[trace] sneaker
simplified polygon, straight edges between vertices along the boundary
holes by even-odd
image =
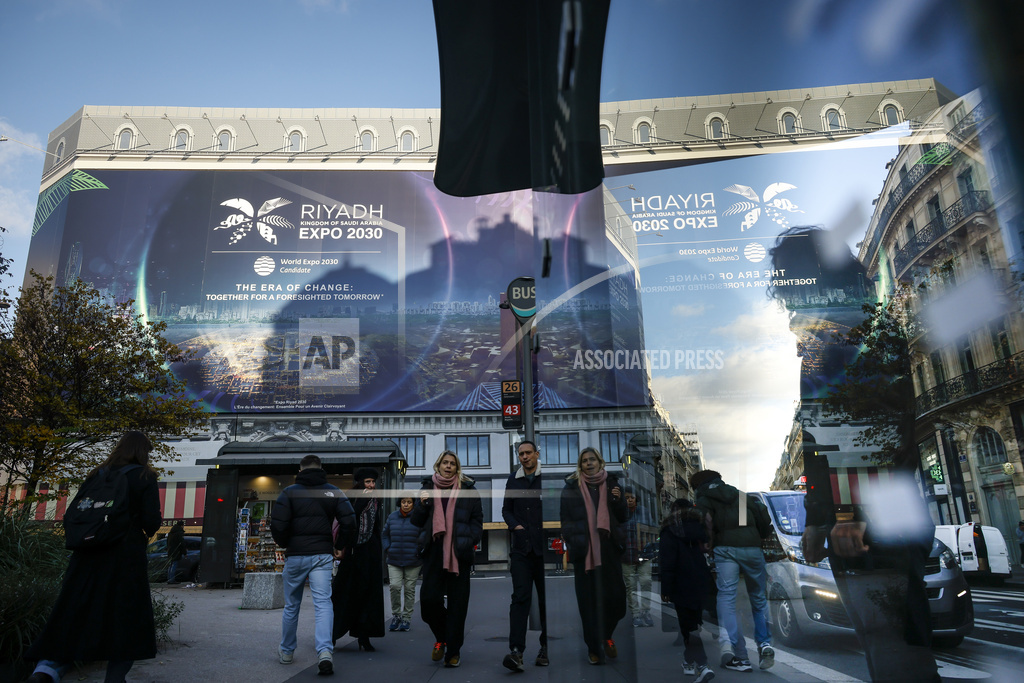
[[[588,658],[589,664],[594,665],[599,665],[603,663],[601,657],[597,654],[593,652],[588,652]]]
[[[773,666],[775,662],[775,653],[770,644],[765,643],[759,646],[759,669],[766,670]]]
[[[517,649],[512,649],[503,659],[502,663],[504,667],[510,670],[520,672],[524,671],[524,667],[522,654]]]
[[[546,647],[541,647],[537,655],[535,662],[535,666],[549,666],[549,661],[547,652]]]
[[[459,668],[461,661],[459,655],[454,655],[445,660],[444,666],[447,668]]]
[[[435,642],[432,652],[431,657],[432,661],[439,661],[443,658],[445,651],[446,644],[441,642]]]
[[[324,649],[318,655],[318,675],[324,676],[333,674],[333,657],[331,651]]]
[[[287,665],[292,664],[294,656],[292,652],[286,652],[282,650],[279,650],[279,663]]]
[[[617,647],[613,639],[609,639],[604,642],[604,651],[607,657],[612,658],[616,658],[618,655]]]
[[[731,647],[723,647],[721,651],[720,665],[724,667],[726,664],[735,658],[734,652],[732,651]]]
[[[734,656],[728,661],[723,664],[724,668],[736,671],[747,672],[752,671],[751,663],[746,659],[740,659]]]
[[[641,616],[643,622],[643,626],[648,627],[654,627],[654,621],[652,616],[649,610],[645,610]]]
[[[696,675],[698,666],[694,663],[684,661],[681,666],[682,666],[684,675],[688,675],[691,676]]]
[[[411,624],[409,620],[402,620],[398,630],[402,632],[406,632],[410,630]]]
[[[401,627],[402,621],[399,616],[394,616],[391,621],[389,625],[388,630],[392,632],[396,631]]]
[[[643,627],[644,625],[642,618],[639,616],[633,618],[632,622],[632,626],[635,627]]]
[[[714,673],[708,666],[704,665],[697,668],[696,674],[695,683],[704,683],[711,680],[715,677]]]

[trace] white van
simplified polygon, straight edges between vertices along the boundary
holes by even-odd
[[[962,525],[936,525],[935,530],[936,537],[948,546],[954,553],[963,573],[968,576],[989,576],[1000,583],[1011,575],[1010,561],[1005,541],[999,530],[994,527],[981,525],[974,522],[970,522]]]

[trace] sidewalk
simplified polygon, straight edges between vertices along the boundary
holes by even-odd
[[[589,666],[586,659],[571,576],[548,576],[549,668],[533,666],[539,633],[529,631],[525,673],[513,674],[500,665],[507,651],[508,608],[511,586],[507,575],[473,577],[465,646],[460,669],[446,669],[429,659],[434,639],[420,618],[418,604],[410,631],[372,640],[377,652],[360,653],[353,638],[339,639],[334,658],[335,678],[316,678],[316,657],[312,647],[313,614],[308,589],[302,606],[294,664],[285,667],[276,661],[282,610],[241,610],[241,589],[163,588],[166,595],[185,604],[185,609],[156,659],[137,662],[128,678],[132,683],[265,682],[368,679],[409,683],[437,678],[447,681],[482,681],[506,678],[524,683],[536,681],[642,681],[685,680],[681,671],[682,647],[673,647],[677,634],[662,631],[659,618],[654,628],[634,629],[625,618],[614,634],[620,655],[607,666]],[[753,674],[728,671],[716,666],[720,652],[706,625],[703,638],[717,681],[790,681],[801,683],[820,680],[853,681],[858,679],[780,651],[776,666],[765,673],[756,668]],[[81,677],[72,672],[65,681],[103,681],[103,665],[89,665]],[[652,605],[652,613],[658,615],[657,605]]]

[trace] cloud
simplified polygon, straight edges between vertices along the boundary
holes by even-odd
[[[792,344],[793,336],[790,331],[788,315],[774,302],[766,298],[762,301],[752,301],[748,312],[740,314],[728,323],[711,329],[709,333],[731,341],[741,340],[742,345],[757,347],[772,346],[782,344]]]
[[[26,264],[32,223],[38,198],[39,182],[44,154],[41,150],[45,145],[38,135],[15,128],[4,119],[0,118],[0,132],[9,139],[0,144],[0,225],[8,230],[1,236],[0,255],[13,260],[10,277],[20,284],[20,275]]]
[[[340,13],[347,13],[349,10],[349,4],[348,0],[299,0],[299,4],[305,9],[307,13],[311,14],[318,11],[334,11]]]
[[[795,352],[794,338],[790,334],[790,342],[740,350],[725,357],[724,368],[680,376],[652,378],[652,388],[676,423],[696,423],[708,466],[721,472],[727,480],[746,490],[763,490],[768,488],[778,466],[792,422],[799,395],[800,361]]]
[[[13,126],[4,118],[0,118],[0,134],[9,139],[0,143],[0,181],[5,183],[14,180],[24,180],[25,173],[31,170],[33,183],[37,184],[41,171],[41,160],[45,153],[41,150],[45,148],[45,142],[36,134],[18,129]]]
[[[672,315],[680,317],[692,317],[701,315],[705,313],[706,307],[704,304],[681,304],[672,308]]]

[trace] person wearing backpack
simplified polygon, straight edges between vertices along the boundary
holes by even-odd
[[[774,666],[775,652],[771,645],[766,585],[767,579],[766,565],[761,542],[770,536],[771,524],[767,509],[756,497],[743,493],[744,501],[740,499],[741,491],[723,482],[721,474],[713,470],[702,470],[692,475],[689,482],[696,495],[695,504],[703,516],[714,555],[718,593],[717,606],[719,624],[728,635],[728,642],[722,642],[721,664],[724,668],[736,671],[752,671],[745,642],[736,613],[736,599],[739,576],[743,574],[751,606],[759,658],[759,667],[763,670]]]
[[[72,524],[66,542],[73,551],[60,592],[41,635],[26,653],[25,658],[38,661],[35,671],[27,680],[32,683],[56,683],[74,661],[108,661],[105,683],[122,683],[135,660],[155,658],[156,654],[156,637],[147,570],[146,543],[161,525],[157,475],[148,462],[153,446],[146,434],[131,430],[122,436],[107,459],[89,474],[64,517],[74,522],[78,511],[87,512],[102,506],[109,511],[108,522],[120,518],[122,509],[127,522],[123,528],[95,528],[83,536],[80,525]],[[105,491],[113,495],[106,504],[102,500]]]

